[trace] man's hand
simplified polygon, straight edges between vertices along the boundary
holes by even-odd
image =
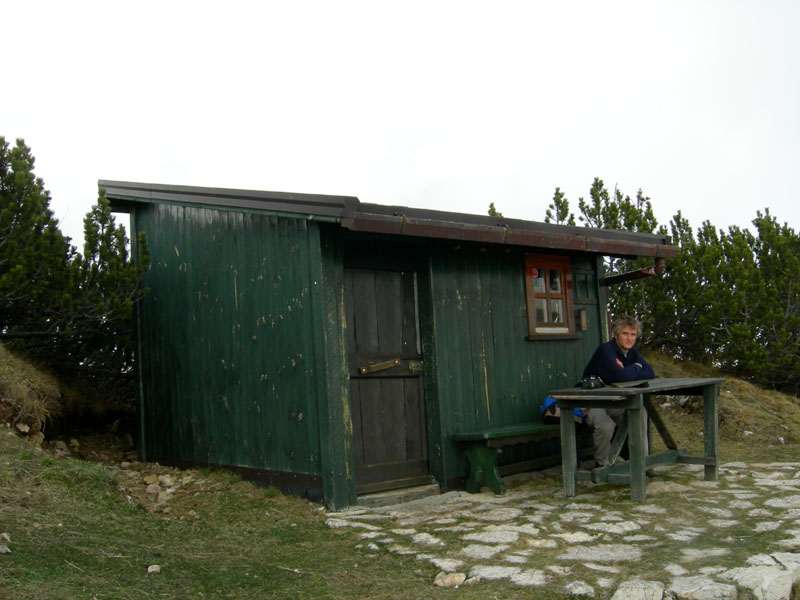
[[[624,366],[620,359],[616,358],[615,361],[617,365],[621,368],[624,368]]]

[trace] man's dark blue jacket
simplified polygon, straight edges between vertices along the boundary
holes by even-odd
[[[595,352],[584,370],[583,377],[594,375],[601,377],[604,382],[609,383],[647,379],[651,379],[655,377],[653,369],[635,348],[629,349],[626,357],[615,341],[611,340],[600,345]],[[624,366],[620,367],[616,362],[618,358]]]

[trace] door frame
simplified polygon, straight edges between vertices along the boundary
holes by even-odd
[[[429,255],[428,249],[419,244],[404,244],[388,241],[353,239],[345,238],[342,257],[342,282],[344,268],[380,269],[386,256],[391,256],[391,268],[416,272],[418,333],[423,363],[422,384],[426,434],[428,469],[431,478],[442,486],[444,481],[443,446],[436,389],[435,356],[434,337],[432,329],[433,318]],[[352,442],[348,446],[349,455],[346,459],[350,465],[355,465],[355,447]],[[349,354],[345,349],[343,358],[345,362],[344,371],[350,373]],[[348,399],[349,421],[353,423],[352,406],[348,384]],[[343,333],[343,342],[346,348],[346,333]],[[353,439],[352,426],[348,436]],[[343,312],[342,323],[347,323]],[[350,475],[355,480],[355,470]]]

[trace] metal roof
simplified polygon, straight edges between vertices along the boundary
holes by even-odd
[[[554,224],[506,218],[366,203],[355,197],[214,188],[101,180],[97,184],[103,189],[116,210],[129,210],[133,204],[167,203],[256,210],[333,218],[348,231],[443,239],[587,252],[621,257],[646,256],[669,258],[676,256],[679,248],[671,245],[670,236]]]

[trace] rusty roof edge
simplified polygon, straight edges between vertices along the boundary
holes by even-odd
[[[99,180],[98,187],[106,190],[106,196],[112,200],[149,203],[156,202],[176,202],[228,207],[262,209],[272,209],[289,212],[341,217],[347,210],[346,206],[359,203],[357,198],[346,196],[262,191],[143,183],[121,181]]]
[[[620,257],[648,256],[674,258],[680,249],[671,245],[671,237],[663,235],[562,225],[515,219],[396,206],[362,203],[357,197],[185,186],[106,180],[98,180],[98,186],[106,190],[107,198],[124,203],[147,203],[170,202],[276,211],[299,214],[310,214],[338,218],[343,228],[354,231],[450,239],[477,242],[589,252]]]
[[[505,224],[492,225],[484,224],[475,224],[410,217],[401,214],[389,215],[381,214],[353,213],[340,221],[343,228],[353,231],[440,238],[467,241],[588,252],[612,256],[625,257],[648,256],[667,258],[675,257],[679,249],[671,245],[669,237],[655,234],[637,234],[631,239],[592,235],[599,231],[607,233],[613,230],[598,230],[590,228],[573,228],[569,231],[522,229],[513,228]]]

